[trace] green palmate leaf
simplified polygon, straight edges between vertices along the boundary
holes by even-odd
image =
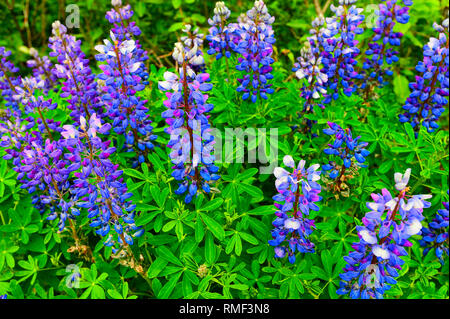
[[[200,211],[215,211],[218,207],[222,206],[223,202],[223,199],[221,198],[215,198],[215,199],[208,202],[202,207],[201,207]]]
[[[164,246],[160,246],[156,250],[159,256],[172,263],[180,266],[184,266],[183,265],[179,259],[173,254],[171,250]]]
[[[222,226],[216,221],[212,218],[205,214],[201,213],[200,214],[201,218],[209,230],[217,239],[222,240],[225,238],[225,232]]]

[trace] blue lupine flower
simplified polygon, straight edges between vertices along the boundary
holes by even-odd
[[[447,18],[441,26],[435,23],[433,27],[439,34],[439,38],[431,38],[429,42],[424,47],[424,59],[416,67],[416,71],[422,74],[415,77],[416,81],[408,86],[412,91],[403,108],[406,112],[398,116],[401,123],[410,122],[414,129],[417,136],[421,124],[426,128],[428,132],[433,132],[440,126],[436,123],[445,110],[445,106],[448,105],[449,87],[449,21]]]
[[[345,174],[346,170],[352,168],[367,167],[361,163],[365,163],[365,158],[371,153],[366,148],[369,144],[366,142],[360,142],[360,136],[353,138],[352,135],[351,130],[348,128],[344,130],[338,125],[336,123],[328,122],[329,128],[323,130],[324,133],[335,137],[333,144],[328,144],[329,148],[324,149],[325,154],[341,158],[343,164],[339,164],[333,161],[329,161],[329,163],[322,166],[322,169],[329,172],[329,176],[331,179],[335,179],[339,177],[338,183],[340,186],[341,178]]]
[[[296,77],[301,80],[304,79],[308,82],[304,83],[301,90],[301,96],[304,100],[303,112],[311,113],[316,100],[320,99],[323,95],[327,93],[326,89],[328,80],[328,76],[322,69],[321,45],[319,42],[322,36],[323,29],[319,28],[324,24],[324,18],[317,18],[312,22],[313,29],[310,30],[311,35],[301,53],[301,55],[297,60],[298,62],[294,64],[292,71],[295,72]],[[318,105],[322,108],[325,108],[319,101]]]
[[[309,214],[310,210],[318,211],[319,207],[314,203],[323,199],[318,195],[322,188],[317,182],[320,178],[319,164],[315,164],[306,169],[304,160],[300,161],[296,168],[292,157],[288,155],[283,158],[284,165],[294,170],[291,173],[280,167],[275,168],[274,173],[276,180],[275,184],[279,194],[274,196],[275,206],[278,210],[275,214],[277,217],[273,222],[274,229],[271,234],[273,239],[269,240],[269,244],[275,247],[275,258],[283,258],[287,255],[290,263],[294,263],[296,258],[295,254],[297,251],[301,253],[313,253],[315,245],[308,239],[315,228],[314,220],[306,218]]]
[[[0,299],[7,299],[7,294],[3,294],[5,295],[0,295]]]
[[[412,247],[412,242],[408,240],[411,236],[421,234],[423,215],[423,209],[432,206],[426,200],[432,197],[431,195],[408,195],[409,188],[407,185],[411,171],[409,168],[404,175],[395,173],[396,188],[399,192],[398,197],[393,197],[387,189],[383,189],[381,194],[372,194],[373,201],[366,204],[370,210],[362,220],[363,226],[356,227],[360,241],[351,245],[353,249],[344,259],[347,263],[340,275],[340,288],[335,292],[340,295],[348,295],[353,299],[382,299],[384,293],[398,282],[394,278],[399,276],[399,272],[405,262],[399,257],[408,255],[405,247]]]
[[[398,5],[398,0],[381,0],[384,2],[379,4],[379,8],[376,12],[378,16],[375,27],[373,29],[374,34],[368,44],[369,48],[365,51],[366,57],[364,61],[363,68],[365,72],[364,80],[361,87],[366,93],[366,100],[372,85],[376,85],[379,87],[386,85],[385,76],[392,76],[391,65],[399,60],[398,55],[399,52],[395,50],[395,47],[399,47],[403,36],[402,32],[394,32],[393,30],[396,23],[405,24],[409,21],[409,8],[412,4],[412,1],[403,2],[404,6]]]
[[[20,115],[19,105],[13,97],[16,93],[18,87],[20,87],[22,82],[20,75],[16,75],[20,69],[7,59],[11,55],[11,51],[6,51],[5,47],[0,47],[0,88],[2,97],[6,100],[5,106],[9,109],[16,112]]]
[[[111,31],[119,42],[122,42],[128,40],[135,40],[135,50],[133,54],[135,60],[142,62],[139,68],[135,72],[142,80],[144,85],[148,84],[149,73],[144,63],[149,59],[148,53],[142,47],[138,38],[142,33],[139,27],[137,26],[135,21],[130,21],[134,14],[129,4],[124,6],[121,0],[113,0],[111,1],[113,8],[106,13],[106,18],[113,26]]]
[[[215,158],[213,154],[214,138],[211,134],[208,112],[213,109],[213,105],[207,103],[208,95],[204,93],[212,90],[212,84],[208,83],[210,79],[207,73],[196,74],[191,66],[203,65],[203,56],[197,54],[198,48],[197,43],[193,40],[193,48],[187,48],[181,43],[176,43],[173,55],[179,66],[179,74],[168,72],[164,74],[165,81],[159,82],[159,89],[166,92],[167,99],[163,103],[168,109],[161,114],[169,126],[164,131],[171,136],[167,146],[172,149],[170,157],[174,165],[172,175],[180,184],[175,193],[179,195],[185,194],[185,202],[189,204],[198,192],[211,193],[210,184],[221,177],[217,175],[218,167],[214,165]]]
[[[49,40],[49,46],[52,50],[49,55],[57,58],[57,62],[52,70],[55,75],[62,80],[62,91],[61,98],[71,97],[68,100],[69,103],[68,108],[73,111],[70,114],[74,122],[78,122],[81,116],[89,118],[92,113],[96,113],[99,117],[103,117],[102,104],[97,89],[97,83],[95,80],[95,76],[89,66],[89,59],[86,59],[84,54],[81,49],[81,41],[72,36],[67,33],[67,28],[58,21],[52,23],[52,36]]]
[[[103,72],[97,77],[106,83],[101,89],[102,93],[101,99],[106,106],[108,117],[112,120],[113,130],[118,134],[123,134],[126,139],[125,146],[128,152],[136,151],[137,157],[133,164],[134,167],[146,161],[148,152],[154,148],[153,141],[158,137],[152,133],[153,129],[152,122],[149,118],[148,114],[148,109],[145,105],[147,101],[140,98],[136,93],[143,90],[145,87],[141,77],[143,66],[141,59],[136,54],[138,53],[135,40],[118,40],[112,31],[110,35],[112,41],[104,40],[104,45],[97,45],[95,49],[101,53],[96,55],[97,61],[105,61],[108,63],[99,66]]]
[[[194,72],[198,74],[198,73],[202,73],[206,70],[206,66],[204,60],[203,53],[200,49],[203,45],[204,34],[199,33],[199,28],[192,29],[192,27],[190,24],[186,24],[182,30],[187,35],[182,36],[180,39],[184,45],[186,51],[195,52],[195,56],[191,59],[195,59],[195,63],[191,63],[191,67]],[[196,51],[195,48],[199,48]]]
[[[209,30],[210,34],[206,36],[207,41],[208,39],[210,49],[206,52],[210,55],[215,55],[217,60],[223,57],[230,58],[231,52],[236,49],[236,44],[232,41],[233,33],[232,28],[226,25],[226,21],[229,17],[231,12],[226,6],[223,1],[218,1],[215,6],[214,10],[214,14],[213,18],[208,19],[208,23],[212,26]]]
[[[33,75],[34,79],[38,82],[43,82],[43,92],[46,96],[50,89],[58,90],[59,88],[55,87],[58,82],[58,79],[55,74],[51,72],[52,68],[53,68],[53,64],[47,56],[41,57],[36,49],[32,48],[30,50],[31,59],[27,61],[27,66],[33,70]]]
[[[340,6],[336,7],[332,4],[330,8],[335,15],[330,18],[326,18],[326,27],[322,32],[323,39],[321,39],[321,44],[323,45],[322,62],[324,66],[324,71],[328,76],[328,86],[332,93],[326,96],[324,103],[329,103],[332,99],[335,100],[339,97],[339,91],[341,88],[346,96],[350,96],[356,91],[357,87],[355,81],[363,78],[363,75],[359,74],[356,69],[357,62],[356,58],[360,55],[360,51],[357,46],[358,42],[355,37],[363,32],[361,25],[365,17],[361,13],[364,9],[355,7],[356,0],[339,0]]]
[[[427,255],[430,251],[434,249],[436,256],[443,265],[444,263],[444,256],[449,254],[449,202],[443,202],[444,209],[439,209],[434,219],[429,223],[428,228],[424,227],[422,230],[422,238],[419,242],[421,246],[425,248],[422,255]]]
[[[243,78],[238,79],[240,85],[236,90],[243,93],[243,100],[250,99],[254,104],[257,100],[258,96],[264,99],[268,99],[267,94],[272,94],[274,91],[271,84],[267,81],[273,79],[271,64],[275,61],[272,57],[273,49],[272,45],[275,43],[274,33],[272,27],[275,18],[269,14],[266,6],[263,1],[255,1],[253,8],[247,12],[247,18],[239,24],[239,28],[238,32],[241,38],[236,51],[243,56],[238,58],[239,63],[236,67],[237,70],[242,71],[246,73]]]
[[[137,227],[134,222],[136,205],[128,199],[133,195],[127,191],[127,186],[122,177],[123,171],[118,170],[118,165],[113,164],[109,159],[116,149],[110,146],[111,140],[103,142],[97,134],[108,134],[111,128],[110,123],[103,124],[94,112],[88,121],[83,117],[79,119],[80,124],[79,128],[72,125],[64,125],[62,135],[65,139],[60,143],[70,152],[64,155],[72,164],[68,170],[73,171],[75,178],[73,185],[72,192],[76,201],[76,207],[87,209],[87,217],[91,219],[90,226],[96,228],[95,233],[106,238],[103,245],[113,247],[113,252],[117,252],[121,247],[133,244],[133,237],[138,237],[143,234],[142,227]]]

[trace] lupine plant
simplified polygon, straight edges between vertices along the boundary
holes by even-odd
[[[388,83],[385,76],[393,76],[391,65],[399,60],[397,48],[401,45],[401,40],[403,33],[394,31],[395,23],[406,24],[409,20],[409,8],[412,4],[412,1],[383,0],[379,5],[379,9],[377,12],[376,26],[372,29],[374,33],[368,46],[368,50],[365,51],[366,56],[363,67],[366,74],[362,80],[361,90],[364,89],[365,98],[368,98],[373,86],[382,86]]]
[[[449,290],[448,181],[449,136],[448,131],[449,31],[443,3],[436,0],[389,0],[273,1],[233,0],[213,2],[192,0],[150,1],[79,1],[79,25],[44,2],[15,3],[0,31],[0,299],[76,299],[250,299],[447,299]]]
[[[330,161],[322,167],[324,171],[328,172],[328,177],[336,182],[331,184],[333,191],[340,192],[344,189],[348,189],[348,185],[344,184],[347,180],[352,179],[359,169],[368,166],[363,164],[370,153],[366,148],[369,144],[366,142],[360,142],[360,136],[353,138],[351,130],[349,128],[343,129],[336,123],[328,122],[329,128],[323,130],[323,133],[327,135],[334,136],[333,144],[328,144],[328,148],[324,149],[324,153],[333,157],[334,158],[340,158],[341,163]],[[348,192],[345,193],[348,197]]]
[[[370,210],[362,220],[363,225],[356,227],[360,241],[352,244],[352,251],[344,259],[347,263],[340,276],[342,280],[337,294],[349,294],[352,299],[379,299],[383,298],[384,293],[398,282],[394,279],[399,276],[398,271],[402,269],[404,262],[401,257],[408,254],[405,248],[414,245],[409,239],[414,235],[420,234],[422,227],[423,209],[432,206],[426,200],[432,197],[431,195],[408,195],[409,189],[408,184],[411,172],[409,167],[404,174],[395,173],[395,187],[399,194],[393,197],[388,189],[383,189],[381,194],[371,193],[372,201],[366,204]]]
[[[445,106],[448,105],[449,87],[449,22],[448,17],[441,25],[434,23],[433,27],[438,34],[438,38],[432,37],[424,47],[423,52],[423,60],[418,63],[415,69],[419,74],[415,76],[416,81],[409,84],[412,92],[407,99],[403,108],[406,112],[399,115],[400,122],[410,122],[416,132],[422,124],[429,132],[433,132],[439,127],[437,121],[445,110]]]

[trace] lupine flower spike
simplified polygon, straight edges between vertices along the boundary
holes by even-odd
[[[306,253],[313,253],[315,246],[309,238],[315,228],[314,220],[307,218],[311,210],[318,211],[319,207],[314,203],[323,199],[318,195],[322,188],[317,182],[320,178],[319,164],[315,164],[305,169],[305,161],[302,159],[296,167],[292,156],[286,155],[283,160],[284,165],[291,169],[292,173],[280,167],[275,168],[274,173],[276,180],[275,184],[279,194],[274,196],[275,206],[278,210],[275,214],[277,218],[273,222],[274,229],[271,234],[273,239],[269,241],[270,245],[275,247],[275,258],[281,258],[288,256],[289,263],[294,263],[296,259],[295,252]]]
[[[53,64],[47,56],[40,57],[37,49],[31,48],[29,52],[32,57],[33,58],[27,61],[27,66],[33,70],[33,76],[37,82],[43,82],[42,88],[44,94],[47,94],[49,90],[54,89],[56,84],[58,83],[58,79],[54,73],[52,72]]]
[[[373,201],[366,204],[369,211],[362,220],[363,225],[356,227],[360,241],[352,244],[353,250],[344,259],[347,263],[340,275],[341,280],[337,295],[348,295],[353,299],[382,299],[385,292],[398,282],[394,279],[398,276],[404,262],[400,257],[408,254],[405,248],[413,245],[409,238],[414,235],[419,235],[422,229],[423,209],[432,206],[426,200],[431,198],[431,195],[409,195],[408,181],[412,170],[407,168],[405,174],[395,173],[395,188],[400,193],[394,198],[387,189],[383,189],[381,194],[371,194]]]
[[[75,122],[78,122],[81,116],[89,118],[92,113],[96,113],[99,117],[103,114],[101,105],[97,90],[97,83],[95,80],[95,74],[93,74],[89,66],[89,60],[85,58],[85,54],[81,50],[81,41],[72,36],[67,33],[67,28],[58,21],[52,23],[52,36],[49,40],[49,46],[52,50],[49,55],[57,58],[57,63],[52,71],[58,78],[63,80],[61,98],[70,97],[68,100],[69,104],[68,106],[72,111],[70,115]]]
[[[309,31],[311,35],[305,45],[301,52],[301,56],[297,60],[292,70],[299,80],[307,80],[302,82],[301,95],[303,106],[299,114],[299,118],[304,114],[312,113],[314,105],[324,108],[324,104],[322,103],[323,97],[327,92],[326,88],[327,88],[328,75],[322,71],[323,67],[322,62],[322,46],[320,42],[323,38],[321,25],[322,27],[325,20],[322,18],[316,18],[312,24],[313,28]],[[306,119],[306,126],[308,132],[312,127],[313,121]]]
[[[360,13],[364,10],[355,6],[356,0],[339,0],[339,7],[332,5],[329,7],[335,15],[330,18],[326,18],[326,29],[322,32],[323,38],[322,43],[324,47],[322,62],[324,66],[324,70],[327,74],[328,78],[328,86],[332,92],[325,98],[324,103],[329,103],[332,99],[335,100],[339,97],[339,91],[341,88],[346,96],[350,96],[356,91],[357,87],[355,84],[356,80],[361,79],[362,75],[357,72],[356,68],[357,62],[356,58],[360,55],[360,51],[357,46],[358,42],[355,37],[363,32],[361,25],[365,17]]]
[[[444,208],[439,210],[432,221],[427,225],[429,226],[422,229],[422,239],[419,241],[421,246],[425,248],[422,254],[426,255],[434,249],[435,255],[439,260],[441,264],[444,264],[444,256],[449,254],[449,202],[442,202]]]
[[[20,87],[21,83],[21,79],[20,75],[15,75],[20,70],[10,61],[8,59],[11,54],[11,51],[7,51],[4,47],[0,47],[0,86],[1,94],[5,101],[6,101],[5,106],[8,108],[5,112],[10,114],[0,114],[0,119],[5,116],[10,115],[11,111],[20,112],[19,105],[13,97],[17,92],[17,87]]]
[[[365,162],[366,158],[370,153],[366,148],[369,144],[366,142],[360,142],[360,136],[353,138],[351,130],[348,128],[344,130],[338,125],[336,123],[328,122],[329,128],[322,130],[325,134],[336,137],[333,144],[328,144],[329,148],[324,149],[325,154],[337,157],[341,159],[342,163],[337,163],[334,161],[330,161],[321,168],[325,171],[329,172],[328,177],[337,181],[329,183],[335,193],[340,193],[344,196],[348,197],[349,193],[348,185],[344,183],[355,176],[361,167],[367,167],[363,163]]]
[[[144,63],[149,59],[147,51],[144,50],[139,42],[138,38],[142,33],[140,29],[134,21],[130,21],[134,14],[129,4],[125,5],[122,4],[122,0],[112,0],[111,3],[113,7],[106,15],[106,19],[114,26],[111,30],[118,42],[122,42],[128,40],[135,40],[135,51],[133,52],[133,56],[136,61],[142,62],[139,68],[135,71],[143,81],[143,84],[148,85],[148,71]]]
[[[253,8],[247,12],[247,18],[239,24],[240,29],[239,31],[241,38],[237,51],[243,56],[238,58],[239,63],[236,67],[237,70],[245,72],[243,78],[238,79],[240,85],[236,90],[243,93],[242,98],[244,100],[250,99],[253,103],[256,103],[258,96],[263,99],[268,99],[267,94],[272,94],[274,91],[269,81],[273,78],[271,64],[275,61],[272,57],[273,49],[272,45],[275,43],[275,39],[272,25],[275,20],[268,12],[268,9],[263,1],[255,1]]]
[[[215,58],[218,60],[224,57],[227,59],[231,57],[231,51],[235,50],[235,45],[231,38],[232,36],[230,29],[226,24],[226,21],[229,17],[231,13],[223,1],[218,1],[215,6],[213,19],[208,19],[208,22],[211,26],[209,30],[210,34],[205,37],[209,43],[210,49],[206,52],[210,55],[216,54]]]
[[[140,98],[137,93],[145,88],[141,77],[143,65],[138,55],[138,51],[134,40],[120,40],[116,38],[115,33],[110,33],[111,40],[104,40],[104,45],[97,45],[96,50],[101,53],[96,55],[97,61],[106,61],[106,63],[99,66],[103,72],[97,77],[106,83],[101,89],[102,94],[101,98],[106,107],[108,117],[112,120],[113,130],[118,134],[123,134],[126,139],[126,147],[128,152],[136,151],[137,159],[133,163],[133,167],[146,161],[148,152],[154,148],[153,141],[158,137],[152,133],[153,129],[152,122],[147,114],[148,109],[145,105],[147,101]]]
[[[128,199],[133,195],[127,191],[127,186],[122,177],[123,171],[119,170],[117,165],[113,164],[109,158],[115,151],[115,147],[110,146],[110,141],[103,142],[97,134],[107,134],[111,128],[111,124],[102,124],[94,112],[88,121],[82,116],[79,121],[81,126],[78,128],[72,125],[64,125],[62,135],[64,139],[61,143],[69,152],[64,156],[72,163],[68,170],[73,171],[75,178],[72,191],[76,200],[76,207],[87,209],[88,213],[87,217],[91,219],[90,226],[96,228],[96,233],[105,238],[104,245],[113,248],[114,253],[129,245],[133,245],[133,237],[140,237],[144,231],[141,227],[137,227],[134,222],[136,206]]]
[[[421,125],[425,126],[428,132],[433,132],[440,126],[436,123],[445,110],[445,106],[448,105],[449,87],[449,20],[448,18],[440,25],[434,23],[433,27],[439,33],[437,38],[431,38],[429,42],[424,47],[424,58],[416,67],[416,71],[422,74],[415,77],[415,82],[409,85],[412,92],[407,99],[403,108],[406,112],[398,116],[401,123],[410,122],[414,129],[417,135]]]
[[[170,135],[170,140],[167,146],[172,149],[170,156],[174,165],[172,175],[180,184],[175,193],[180,195],[185,194],[185,202],[189,203],[198,192],[211,193],[210,184],[221,177],[217,175],[218,167],[214,165],[214,137],[211,132],[208,113],[213,109],[213,105],[207,103],[208,95],[204,93],[212,90],[212,84],[208,83],[210,79],[207,73],[196,74],[191,66],[203,64],[203,57],[197,53],[199,47],[194,43],[193,49],[188,49],[181,43],[176,43],[173,55],[179,66],[179,75],[169,72],[164,73],[164,81],[159,82],[159,89],[166,92],[167,99],[163,103],[168,109],[161,114],[169,126],[165,128],[165,132]]]
[[[374,33],[368,44],[369,48],[365,51],[366,57],[364,61],[363,68],[365,73],[361,87],[364,93],[364,97],[367,102],[369,95],[374,86],[381,87],[387,84],[386,80],[386,76],[392,76],[393,73],[391,65],[399,60],[397,48],[400,46],[403,35],[401,32],[394,32],[393,30],[396,23],[405,24],[409,22],[409,7],[413,2],[409,0],[402,0],[403,6],[399,5],[400,1],[394,0],[382,0],[383,2],[379,4],[379,8],[376,12],[378,16],[375,27],[373,29]]]

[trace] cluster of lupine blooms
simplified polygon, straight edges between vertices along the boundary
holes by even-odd
[[[7,299],[7,294],[3,294],[5,295],[0,295],[0,299]]]
[[[316,164],[312,165],[308,168],[305,167],[306,162],[301,159],[296,167],[293,157],[288,155],[283,158],[284,165],[293,171],[290,172],[280,167],[275,168],[274,173],[276,180],[275,184],[278,194],[273,197],[277,209],[276,218],[273,223],[274,229],[271,234],[273,239],[269,241],[270,245],[275,247],[275,258],[282,258],[287,255],[290,263],[295,263],[296,258],[295,256],[296,252],[305,253],[315,253],[315,245],[310,241],[309,237],[315,228],[314,220],[307,218],[311,210],[318,211],[319,207],[314,203],[323,199],[318,195],[321,191],[321,187],[317,182],[320,178],[320,164]]]
[[[334,16],[317,18],[313,21],[308,40],[292,70],[298,78],[303,81],[301,92],[303,107],[298,116],[313,112],[313,106],[317,105],[323,108],[328,103],[339,98],[340,92],[348,96],[355,93],[362,94],[366,100],[374,88],[386,85],[386,77],[393,75],[392,66],[398,60],[398,48],[401,43],[402,33],[393,31],[396,23],[405,24],[409,22],[409,8],[414,2],[410,0],[382,0],[376,13],[377,17],[367,49],[361,50],[357,38],[363,31],[361,24],[365,18],[361,13],[363,9],[355,7],[356,0],[339,0],[339,7],[330,6]],[[422,125],[431,133],[438,128],[437,121],[444,111],[444,106],[448,104],[449,86],[448,54],[449,50],[449,31],[448,18],[440,25],[434,22],[434,28],[438,33],[438,38],[431,38],[429,43],[424,46],[424,60],[417,65],[416,69],[421,75],[416,75],[416,82],[409,84],[412,91],[403,108],[407,111],[399,116],[400,122],[410,122],[417,133]],[[365,53],[362,66],[358,66],[357,58],[361,56],[361,51]],[[307,119],[307,124],[310,128],[313,123]]]
[[[421,75],[416,75],[414,82],[409,85],[412,92],[407,99],[403,108],[406,112],[399,116],[401,122],[410,122],[417,133],[420,128],[420,122],[430,132],[434,132],[439,126],[437,122],[439,118],[445,110],[445,106],[448,105],[449,87],[449,21],[448,18],[440,25],[435,22],[433,26],[438,34],[438,38],[432,37],[424,47],[423,58],[416,66],[416,70]]]
[[[411,169],[407,169],[406,174],[396,173],[394,177],[396,182],[395,187],[399,194],[394,196],[386,189],[382,190],[381,194],[371,194],[373,201],[366,204],[369,211],[362,220],[363,225],[356,227],[360,241],[352,244],[352,250],[344,259],[347,263],[340,275],[341,281],[337,294],[344,295],[348,294],[353,299],[359,298],[364,299],[382,299],[384,293],[394,285],[404,262],[400,257],[408,255],[405,248],[414,245],[408,238],[421,233],[423,216],[423,209],[432,206],[426,200],[432,197],[431,195],[408,195],[410,189],[407,185],[411,174]]]
[[[146,162],[147,152],[153,148],[152,141],[157,138],[152,132],[151,122],[147,114],[146,101],[136,95],[147,85],[148,72],[144,63],[149,57],[135,38],[140,34],[139,28],[131,20],[133,13],[129,5],[123,6],[120,0],[112,0],[113,8],[105,16],[113,26],[108,40],[95,48],[101,53],[95,57],[106,64],[99,65],[103,72],[97,75],[92,72],[87,59],[81,49],[81,42],[68,33],[67,28],[58,21],[53,23],[49,46],[51,50],[50,57],[40,57],[36,50],[31,50],[32,59],[26,64],[33,69],[33,77],[21,79],[17,69],[8,59],[10,52],[0,47],[1,63],[0,85],[7,109],[1,114],[0,133],[0,144],[6,151],[5,160],[11,160],[22,187],[32,194],[32,203],[42,213],[48,213],[47,220],[58,220],[58,228],[61,232],[68,227],[75,229],[74,224],[77,216],[86,214],[95,232],[104,238],[103,245],[112,247],[114,253],[133,243],[133,237],[143,236],[143,228],[135,226],[136,206],[129,200],[132,195],[122,177],[123,172],[110,159],[116,151],[110,140],[105,139],[112,129],[115,133],[125,135],[127,150],[137,153],[133,165]],[[46,96],[51,89],[58,90],[58,83],[61,88],[60,98],[66,98],[73,125],[64,125],[46,117],[48,111],[59,106]],[[55,58],[54,64],[50,58]]]
[[[198,32],[194,32],[184,39],[184,42],[176,42],[172,56],[179,66],[177,73],[165,72],[164,77],[165,81],[159,82],[159,89],[164,92],[167,98],[163,103],[167,110],[161,114],[168,125],[164,130],[171,137],[167,146],[171,149],[170,157],[174,165],[172,175],[179,183],[179,188],[174,192],[179,195],[185,194],[185,202],[189,203],[199,192],[210,193],[211,189],[210,184],[221,177],[217,174],[219,168],[214,163],[214,137],[211,133],[208,114],[213,108],[213,104],[207,103],[208,95],[204,93],[210,91],[213,87],[208,73],[197,73],[193,70],[200,70],[204,64],[203,54],[200,52]],[[186,26],[185,31],[190,33],[191,27]]]
[[[400,46],[403,35],[401,32],[394,32],[393,30],[396,23],[405,24],[409,22],[409,7],[413,4],[410,0],[402,1],[404,6],[399,5],[400,1],[394,0],[383,1],[386,3],[380,3],[378,13],[378,18],[373,29],[374,33],[368,44],[368,48],[365,52],[366,56],[362,67],[365,71],[365,75],[361,86],[368,94],[371,87],[370,81],[375,81],[377,86],[382,86],[387,85],[386,76],[392,76],[393,72],[390,66],[399,60],[398,56],[399,52],[395,48]]]
[[[367,167],[361,163],[365,163],[366,157],[371,153],[365,149],[369,144],[366,142],[360,142],[360,136],[353,138],[351,130],[349,128],[343,129],[336,123],[328,122],[329,128],[323,130],[323,133],[335,137],[333,144],[328,144],[329,148],[324,149],[325,154],[338,157],[343,161],[343,165],[338,165],[334,160],[322,166],[323,171],[329,171],[329,178],[334,179],[344,176],[346,170],[351,168],[352,166],[357,167]]]
[[[449,254],[449,233],[448,229],[449,225],[449,202],[443,202],[444,209],[439,209],[434,219],[429,223],[428,228],[424,227],[422,230],[422,239],[419,241],[421,246],[425,247],[423,254],[426,255],[432,250],[434,249],[436,256],[443,265],[444,263],[444,256]]]
[[[112,8],[105,16],[112,26],[109,38],[96,47],[101,74],[93,73],[77,39],[59,22],[54,23],[49,45],[51,50],[50,57],[40,57],[36,50],[30,50],[32,58],[27,64],[32,70],[32,77],[22,78],[9,58],[10,52],[0,47],[0,87],[7,109],[0,114],[0,146],[7,150],[4,159],[11,161],[23,189],[27,189],[32,196],[33,205],[50,220],[58,220],[59,231],[72,226],[78,215],[86,215],[95,231],[114,252],[134,243],[132,238],[142,236],[144,229],[135,225],[136,209],[118,166],[111,159],[117,151],[111,140],[106,138],[112,131],[125,137],[125,150],[137,153],[131,165],[145,164],[155,139],[145,100],[138,95],[148,83],[147,54],[137,39],[142,32],[131,19],[134,11],[120,0],[112,0]],[[331,6],[333,17],[315,19],[306,45],[293,69],[298,78],[307,80],[300,89],[304,105],[300,113],[312,113],[314,104],[322,107],[339,97],[341,91],[346,95],[370,91],[372,87],[385,85],[385,76],[392,75],[391,64],[396,61],[402,34],[392,31],[395,23],[408,23],[410,1],[384,0],[379,6],[378,17],[362,69],[358,69],[357,60],[361,52],[357,38],[362,32],[363,15],[355,0],[339,0],[339,7]],[[347,256],[339,294],[349,294],[353,298],[381,298],[395,281],[404,262],[400,257],[406,255],[405,247],[411,246],[410,236],[421,234],[426,254],[433,248],[440,261],[448,251],[448,201],[427,228],[422,228],[422,210],[430,206],[429,195],[409,195],[408,180],[411,173],[408,169],[405,174],[395,173],[396,189],[400,192],[395,198],[384,188],[381,194],[371,194],[374,202],[366,204],[370,210],[356,228],[361,242],[352,244],[354,250]],[[164,130],[170,137],[168,145],[173,166],[172,175],[179,185],[175,192],[189,204],[197,194],[216,191],[212,185],[219,177],[214,155],[214,138],[208,113],[213,109],[207,94],[212,89],[202,50],[204,34],[187,24],[183,30],[186,34],[176,43],[172,54],[177,66],[176,72],[166,72],[158,88],[166,94],[162,116],[168,125]],[[208,54],[228,60],[235,53],[239,62],[236,68],[244,74],[238,81],[237,91],[242,92],[242,98],[255,103],[259,97],[265,99],[274,91],[270,82],[272,75],[274,33],[272,27],[274,20],[263,1],[255,1],[252,9],[239,17],[237,23],[226,23],[231,13],[222,1],[217,3],[210,23]],[[310,237],[315,227],[314,220],[309,218],[310,210],[319,211],[321,172],[319,163],[306,168],[304,159],[297,166],[292,156],[285,156],[283,161],[288,170],[279,167],[275,169],[277,195],[273,197],[277,209],[270,245],[274,246],[276,258],[287,258],[291,264],[295,262],[297,253],[312,253],[316,248]],[[447,102],[448,90],[448,19],[441,25],[433,25],[440,37],[431,39],[424,49],[424,59],[415,69],[423,75],[410,85],[413,91],[404,107],[408,112],[400,116],[400,121],[411,121],[416,130],[420,123],[432,131]],[[368,144],[352,137],[351,130],[330,122],[323,133],[334,137],[334,141],[323,151],[341,162],[331,161],[322,167],[329,178],[342,181],[347,170],[360,168],[370,153],[366,149]],[[60,85],[62,98],[66,98],[73,124],[60,127],[61,123],[44,116],[59,106],[46,96],[51,89],[57,91]]]
[[[242,98],[245,100],[249,99],[254,103],[256,103],[258,96],[263,99],[268,99],[267,94],[272,94],[274,90],[269,82],[273,78],[271,65],[274,61],[272,56],[275,39],[272,25],[275,20],[268,12],[267,7],[263,1],[255,1],[253,8],[248,11],[245,16],[241,17],[237,23],[230,23],[226,26],[226,21],[230,14],[230,12],[223,2],[217,2],[216,5],[213,18],[208,20],[211,26],[210,33],[207,37],[210,47],[207,54],[216,54],[216,60],[225,57],[227,60],[231,55],[232,51],[239,54],[236,69],[244,73],[243,77],[238,79],[239,85],[237,91],[243,93]]]

